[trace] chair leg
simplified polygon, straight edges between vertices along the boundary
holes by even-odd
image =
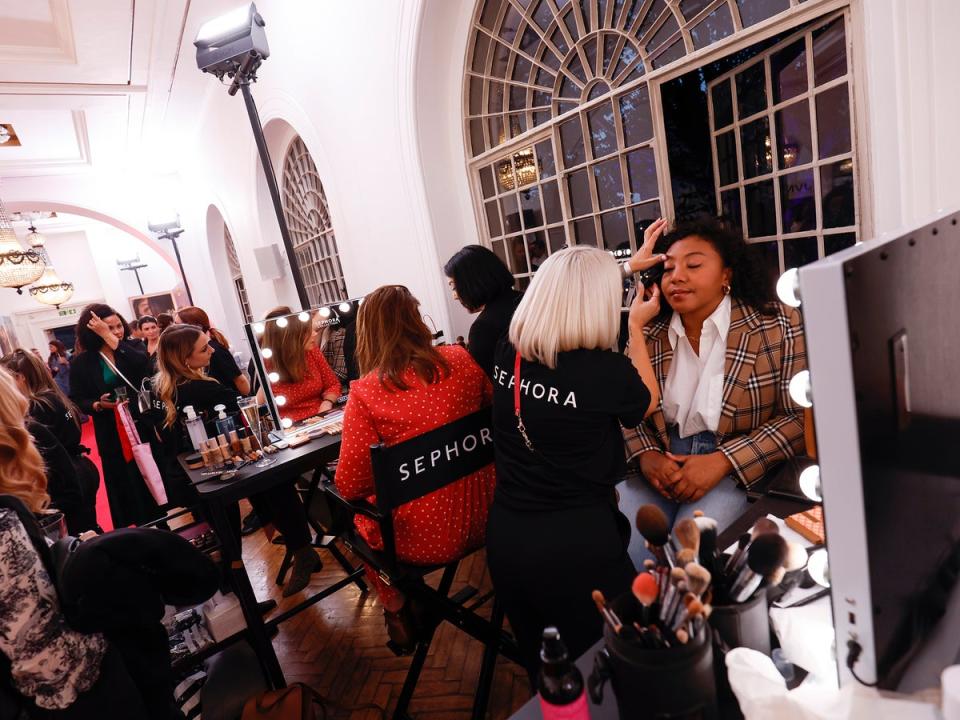
[[[327,549],[348,575],[353,574],[357,568],[353,566],[340,550],[335,544],[336,540],[332,540],[327,544],[323,546]],[[358,577],[355,583],[361,592],[367,592],[368,588],[365,582],[362,578]]]
[[[277,586],[282,586],[286,575],[290,568],[292,563],[293,554],[287,547],[282,561],[275,582]]]
[[[492,609],[490,633],[484,648],[484,653],[477,685],[471,717],[472,720],[483,720],[486,714],[489,697],[492,687],[504,616],[504,612],[501,603],[495,597]]]
[[[419,641],[392,716],[393,720],[410,720],[407,710],[411,701],[428,654],[429,649],[436,629],[432,628],[424,639]]]

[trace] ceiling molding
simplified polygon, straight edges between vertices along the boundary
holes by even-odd
[[[85,111],[81,109],[74,109],[71,114],[78,152],[75,156],[26,160],[13,164],[3,164],[0,168],[4,177],[10,177],[36,176],[73,173],[89,170],[92,164],[90,149],[90,144]]]
[[[0,45],[0,63],[18,63],[77,64],[77,56],[72,23],[67,0],[48,0],[50,8],[53,26],[58,43],[54,47],[15,45]]]
[[[27,83],[5,82],[0,81],[0,95],[126,95],[145,94],[148,89],[145,85],[107,84],[72,83]]]

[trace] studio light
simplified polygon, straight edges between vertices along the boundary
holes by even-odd
[[[799,281],[799,272],[797,268],[790,268],[783,273],[776,284],[776,291],[781,302],[791,307],[799,307],[801,303]]]
[[[178,213],[165,213],[148,222],[148,229],[162,239],[171,240],[189,304],[193,305],[192,293],[186,277],[178,245],[177,239],[184,231],[180,224],[180,219]]]

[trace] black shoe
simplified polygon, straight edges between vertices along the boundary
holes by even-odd
[[[322,561],[318,553],[311,545],[298,549],[294,554],[290,575],[282,593],[284,598],[289,597],[304,589],[309,583],[311,574],[322,569]]]
[[[251,511],[243,520],[241,526],[241,535],[246,536],[251,534],[262,527],[262,522],[255,511]]]

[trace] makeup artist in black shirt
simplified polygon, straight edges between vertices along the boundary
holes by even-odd
[[[490,250],[479,245],[467,245],[451,257],[444,267],[444,272],[455,298],[471,313],[480,313],[469,330],[468,351],[488,376],[492,376],[495,350],[498,342],[506,336],[509,325],[521,297],[520,293],[513,289],[514,279],[506,265]]]
[[[493,376],[497,488],[487,527],[487,556],[493,582],[519,644],[528,672],[534,677],[539,662],[537,653],[544,626],[557,625],[572,657],[580,655],[601,636],[602,626],[590,596],[595,588],[611,599],[629,590],[636,571],[627,554],[631,524],[617,508],[615,488],[626,467],[621,425],[636,426],[658,405],[657,385],[644,342],[630,343],[630,357],[616,352],[620,323],[623,274],[611,256],[599,249],[580,246],[554,253],[542,264],[514,315],[507,338],[498,345]],[[641,296],[629,311],[630,336],[642,337],[643,326],[659,312],[659,293],[646,302]],[[633,259],[642,269],[662,259]]]

